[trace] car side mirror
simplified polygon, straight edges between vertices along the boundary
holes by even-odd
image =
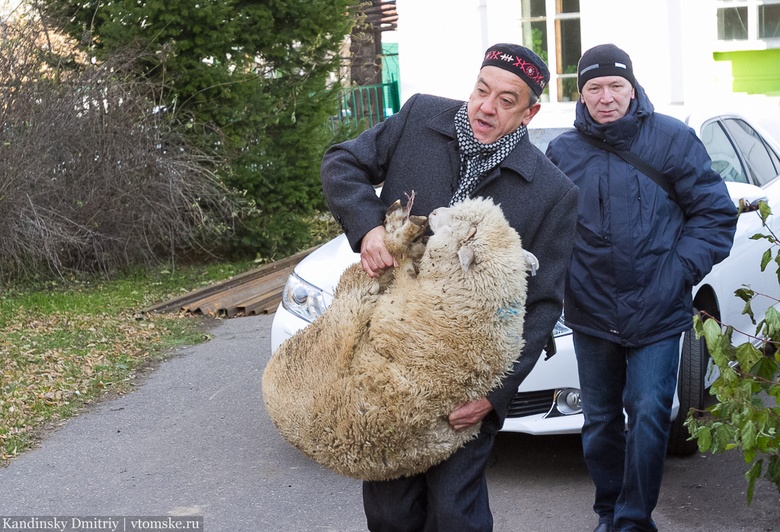
[[[726,184],[731,198],[735,205],[741,213],[748,212],[754,212],[758,210],[759,203],[763,201],[767,203],[768,199],[764,190],[754,185],[745,183],[731,182],[726,181]]]

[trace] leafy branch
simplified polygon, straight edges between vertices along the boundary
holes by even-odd
[[[743,287],[735,291],[735,295],[746,302],[742,313],[751,317],[752,323],[756,324],[752,303],[759,297],[769,298],[774,304],[768,308],[753,335],[737,330],[705,313],[695,318],[694,326],[697,336],[705,338],[707,348],[719,375],[709,391],[718,401],[704,411],[691,410],[685,423],[702,452],[718,453],[741,448],[744,459],[750,466],[745,475],[748,482],[747,499],[751,503],[756,481],[762,475],[780,490],[780,334],[780,313],[774,305],[780,302],[778,298]],[[758,213],[768,234],[752,235],[753,240],[766,239],[771,244],[760,260],[762,273],[773,260],[777,265],[778,282],[780,283],[780,254],[777,237],[765,223],[772,211],[764,201],[749,209]],[[735,331],[747,338],[745,342],[734,346],[733,335]]]

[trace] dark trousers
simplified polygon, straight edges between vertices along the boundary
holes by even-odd
[[[596,488],[594,510],[599,516],[600,522],[613,523],[615,530],[648,532],[658,530],[651,516],[659,497],[665,461],[679,358],[679,335],[643,347],[626,347],[575,331],[573,338],[578,364],[582,403],[585,420],[582,432],[584,458]]]
[[[371,532],[437,532],[487,532],[493,529],[493,520],[489,505],[485,470],[494,444],[495,434],[480,432],[479,436],[454,453],[450,458],[419,475],[381,482],[363,482],[363,499],[368,528]]]

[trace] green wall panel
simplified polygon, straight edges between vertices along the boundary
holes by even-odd
[[[731,89],[735,92],[740,92],[752,94],[780,95],[780,49],[722,52],[716,52],[712,55],[716,61],[730,61],[732,66],[733,85]]]

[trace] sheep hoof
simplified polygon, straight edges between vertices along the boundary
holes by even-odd
[[[368,291],[369,295],[375,295],[379,294],[380,290],[380,284],[378,280],[374,280],[370,285]]]

